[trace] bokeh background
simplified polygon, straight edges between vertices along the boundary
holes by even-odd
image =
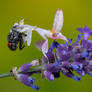
[[[15,66],[19,67],[21,65],[31,61],[32,60],[43,57],[42,56],[42,53],[35,48],[34,43],[42,39],[36,32],[33,32],[32,41],[32,43],[30,47],[25,47],[21,52],[18,48],[15,52],[11,51],[10,50],[7,46],[7,36],[12,26],[15,22],[19,22],[23,17],[25,19],[25,23],[28,24],[32,25],[36,25],[43,28],[50,29],[52,28],[53,21],[55,13],[58,8],[60,8],[63,10],[64,16],[64,25],[62,31],[63,34],[69,38],[73,38],[73,41],[75,41],[77,36],[80,33],[75,30],[79,27],[83,27],[86,25],[90,27],[92,30],[92,0],[0,0],[0,73],[7,72],[9,71]],[[91,92],[92,88],[92,77],[91,77],[87,75],[84,77],[82,77],[82,81],[81,82],[77,82],[64,76],[65,75],[61,74],[61,77],[53,82],[49,82],[48,80],[41,80],[41,76],[39,75],[34,75],[38,81],[35,83],[41,87],[39,91],[37,92]],[[14,80],[14,78],[2,78],[4,79],[0,79],[0,92],[35,92],[33,89],[22,84],[18,81]],[[51,41],[53,40],[49,40],[49,43],[53,42]],[[60,40],[61,44],[62,43],[64,42]]]

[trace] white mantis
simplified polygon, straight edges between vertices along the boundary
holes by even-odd
[[[58,9],[56,12],[54,21],[52,30],[46,30],[41,28],[37,28],[35,29],[38,33],[39,34],[46,40],[42,41],[41,41],[37,43],[36,42],[36,47],[41,50],[45,57],[46,55],[46,54],[48,51],[48,41],[47,37],[55,40],[57,39],[61,39],[67,41],[68,41],[66,37],[61,33],[60,32],[63,26],[63,13],[61,9]]]
[[[68,41],[66,37],[61,33],[60,32],[63,26],[63,13],[61,9],[58,9],[56,12],[54,21],[53,26],[51,30],[46,30],[41,28],[37,28],[35,29],[46,41],[47,39],[47,37],[55,40],[57,39],[61,39],[67,41]]]

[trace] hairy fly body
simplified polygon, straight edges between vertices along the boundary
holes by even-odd
[[[17,31],[16,28],[18,26],[14,26],[10,32],[8,36],[8,47],[12,50],[16,50],[18,46],[19,43],[19,48],[20,50],[24,48],[25,46],[24,45],[24,41],[23,37],[26,36],[25,34]]]

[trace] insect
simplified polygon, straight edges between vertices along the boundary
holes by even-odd
[[[62,40],[68,41],[66,37],[61,33],[60,32],[63,26],[63,13],[61,9],[58,9],[56,12],[54,21],[52,30],[46,30],[41,28],[37,28],[35,29],[38,33],[39,34],[40,34],[46,41],[47,37],[55,40],[58,39],[64,39]]]
[[[25,47],[24,43],[26,42],[24,41],[27,41],[27,45],[30,46],[31,42],[32,32],[33,29],[34,31],[35,27],[28,25],[24,25],[24,19],[23,19],[18,23],[20,24],[16,23],[15,23],[10,31],[9,35],[8,36],[8,47],[13,51],[17,49],[19,43],[19,48],[20,50],[24,48]]]

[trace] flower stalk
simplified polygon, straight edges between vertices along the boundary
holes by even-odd
[[[40,65],[42,66],[33,66],[30,68],[31,69],[25,72],[20,72],[19,70],[18,74],[21,74],[34,72],[42,70],[44,70],[44,65]],[[0,74],[0,78],[11,77],[13,77],[14,76],[12,70],[11,72],[7,72],[7,73]]]
[[[11,77],[13,76],[13,73],[11,72],[6,73],[0,74],[0,78]]]

